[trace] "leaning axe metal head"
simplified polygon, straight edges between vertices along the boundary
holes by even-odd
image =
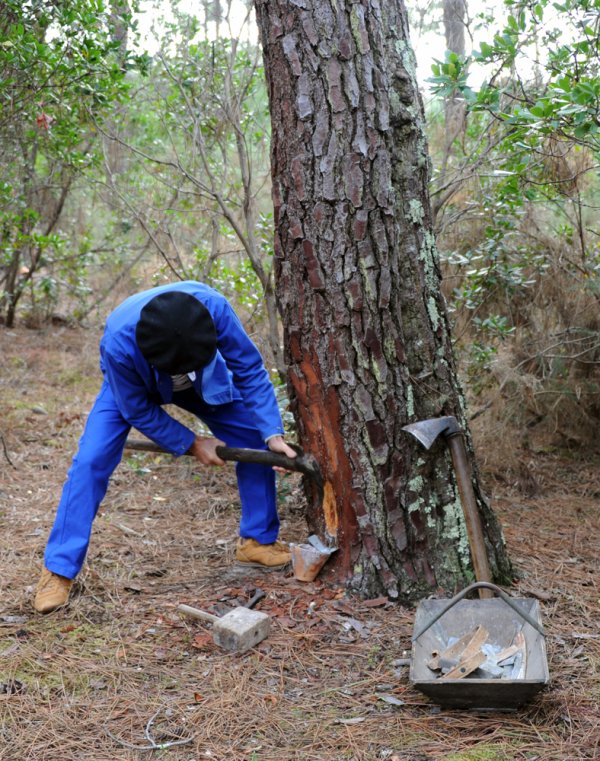
[[[460,427],[457,420],[454,416],[445,416],[426,420],[404,426],[402,430],[406,431],[416,438],[426,449],[430,449],[433,444],[440,435],[448,442],[458,485],[469,542],[476,580],[480,582],[492,582],[479,510],[473,487],[467,453]],[[487,589],[479,589],[480,597],[490,597],[494,594]]]
[[[461,432],[457,420],[453,415],[425,420],[405,426],[401,429],[406,431],[415,437],[426,449],[430,449],[434,442],[440,435],[447,436],[455,435]]]

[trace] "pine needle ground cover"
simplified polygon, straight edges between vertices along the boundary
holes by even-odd
[[[362,600],[328,584],[326,576],[308,584],[296,581],[289,573],[236,568],[233,558],[238,518],[237,491],[232,467],[205,470],[185,458],[127,452],[98,515],[86,567],[76,582],[70,607],[45,618],[32,613],[31,596],[41,568],[43,550],[66,471],[99,383],[96,332],[65,329],[41,332],[18,329],[0,332],[0,570],[0,760],[5,761],[104,761],[158,758],[179,761],[343,761],[433,761],[575,761],[600,757],[600,592],[598,580],[600,486],[597,460],[553,452],[536,456],[536,494],[525,493],[511,483],[495,481],[488,490],[503,523],[509,550],[519,576],[509,593],[540,600],[547,641],[551,683],[533,702],[513,714],[441,710],[412,688],[407,675],[414,611],[381,599]],[[247,654],[226,653],[213,643],[210,627],[178,614],[177,605],[183,602],[218,614],[248,601],[259,587],[266,594],[257,607],[272,617],[271,635]],[[306,539],[301,485],[295,474],[281,478],[280,504],[285,540]]]

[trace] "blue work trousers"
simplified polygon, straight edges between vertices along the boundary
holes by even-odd
[[[119,412],[109,385],[105,381],[90,413],[65,483],[44,556],[45,567],[55,573],[73,579],[82,567],[90,540],[93,521],[108,487],[110,477],[120,461],[126,439],[131,427]],[[279,520],[277,512],[275,472],[268,466],[236,462],[236,472],[241,504],[240,536],[252,538],[263,545],[276,541],[279,531]],[[235,401],[224,405],[208,406],[191,388],[174,394],[172,403],[193,413],[209,427],[214,436],[224,441],[227,446],[266,449],[266,445],[252,422],[251,414],[242,401]]]

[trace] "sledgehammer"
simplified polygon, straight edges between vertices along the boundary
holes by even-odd
[[[404,426],[402,430],[406,431],[416,438],[426,449],[430,449],[440,434],[448,443],[455,471],[469,542],[475,576],[477,581],[492,582],[491,576],[480,517],[471,479],[471,472],[468,461],[467,453],[462,432],[454,415],[431,419]],[[482,598],[493,597],[493,592],[487,589],[480,589],[478,595]]]
[[[270,630],[270,618],[267,614],[244,607],[238,607],[219,617],[196,608],[181,604],[177,607],[178,611],[195,618],[213,623],[213,639],[215,643],[227,650],[241,653],[251,648],[266,638]]]

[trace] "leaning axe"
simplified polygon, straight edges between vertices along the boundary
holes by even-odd
[[[448,443],[456,476],[476,579],[479,582],[492,582],[481,521],[471,479],[471,472],[463,435],[456,418],[452,415],[425,420],[405,426],[401,429],[406,431],[416,438],[426,449],[430,449],[440,434]],[[493,592],[486,588],[480,588],[479,593],[480,598],[493,597]]]

